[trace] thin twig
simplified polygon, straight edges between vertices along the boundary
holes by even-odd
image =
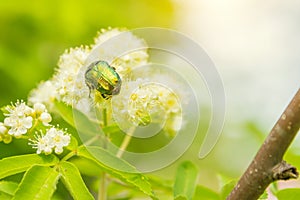
[[[261,147],[250,165],[228,197],[227,200],[257,200],[271,182],[278,180],[286,180],[298,177],[298,173],[295,167],[292,166],[283,161],[283,157],[289,146],[299,130],[300,124],[300,88],[273,128]]]

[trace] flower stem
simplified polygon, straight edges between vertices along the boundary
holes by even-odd
[[[85,142],[84,141],[84,146],[86,146],[90,145],[96,141],[99,140],[100,136],[98,135],[97,135],[93,137],[92,138]]]
[[[107,186],[106,173],[104,172],[103,171],[99,186],[98,193],[98,200],[106,200],[107,194]],[[107,125],[107,109],[105,108],[104,107],[102,111],[103,123],[103,127],[106,127]],[[104,139],[104,148],[106,148],[106,139]]]
[[[103,119],[103,126],[106,127],[107,125],[107,109],[105,108],[104,107],[102,111]]]
[[[98,196],[98,200],[106,200],[107,192],[107,187],[106,182],[107,182],[106,178],[106,174],[104,171],[102,174],[102,177],[100,181]]]
[[[28,130],[28,134],[31,134],[34,130],[38,124],[39,120],[37,119],[35,119],[33,124],[31,128]]]
[[[118,151],[116,156],[120,158],[121,158],[124,152],[128,146],[131,140],[133,134],[135,130],[135,128],[133,125],[129,130],[127,134],[125,136],[120,147],[119,151]]]
[[[77,155],[73,152],[71,152],[65,156],[60,160],[62,161],[66,161],[75,155]]]

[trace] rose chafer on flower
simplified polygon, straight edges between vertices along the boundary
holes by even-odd
[[[152,85],[145,86],[146,81],[144,77],[130,76],[134,70],[148,64],[148,60],[149,56],[146,42],[125,29],[110,28],[106,30],[101,30],[92,45],[76,47],[65,51],[59,60],[58,65],[52,78],[39,84],[37,88],[32,91],[29,96],[29,101],[31,104],[38,103],[44,103],[50,110],[55,109],[55,102],[61,102],[71,107],[80,111],[90,118],[104,124],[115,123],[113,112],[117,114],[119,119],[119,123],[132,126],[146,126],[152,123],[165,121],[163,129],[171,136],[175,135],[182,125],[182,113],[178,99],[176,94],[164,87]],[[94,113],[95,109],[100,111],[104,109],[108,118]],[[120,49],[127,49],[135,51],[128,51],[125,55],[120,53]],[[121,101],[110,104],[114,96]],[[162,74],[164,81],[169,74]],[[41,119],[45,119],[48,117],[41,115]],[[177,89],[177,85],[171,82]],[[103,123],[104,119],[109,123]]]
[[[116,95],[119,94],[121,87],[121,79],[119,75],[115,70],[115,68],[111,67],[107,62],[103,61],[97,61],[91,64],[90,64],[85,73],[85,81],[91,93],[91,90],[97,90],[101,95],[104,99],[109,99],[112,95]]]
[[[121,80],[124,75],[131,72],[134,67],[147,63],[148,57],[147,50],[141,48],[146,46],[145,41],[137,37],[133,34],[125,29],[113,28],[109,28],[100,31],[93,44],[89,46],[82,46],[73,48],[66,50],[59,60],[57,69],[52,78],[46,81],[41,82],[36,89],[33,89],[30,93],[28,100],[31,104],[37,103],[37,102],[45,104],[47,108],[52,109],[55,101],[59,101],[71,106],[81,111],[86,114],[89,114],[90,110],[88,105],[91,105],[100,100],[96,96],[105,97],[102,99],[106,99],[112,94],[117,94],[120,89]],[[91,63],[87,63],[87,59],[91,54],[94,49],[100,47],[101,54],[99,60],[107,62],[113,60],[113,62],[105,64],[101,63],[94,68],[86,73]],[[124,45],[132,47],[134,49],[139,49],[139,50],[132,52],[120,57],[117,53]],[[114,42],[112,46],[108,48],[101,48],[101,44],[113,38]],[[92,79],[99,76],[105,79],[95,84]],[[115,39],[114,37],[120,35],[121,33],[124,37]],[[100,73],[93,74],[97,68],[100,69]],[[90,90],[92,86],[97,86],[96,90]],[[90,78],[87,82],[85,75]],[[104,70],[108,70],[108,72],[101,71]]]

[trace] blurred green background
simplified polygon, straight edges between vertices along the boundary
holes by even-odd
[[[208,157],[203,160],[198,159],[197,154],[201,141],[197,140],[182,159],[193,159],[201,169],[199,183],[216,190],[219,186],[220,173],[224,179],[240,176],[249,163],[271,128],[294,93],[299,88],[300,58],[298,54],[300,41],[299,17],[300,5],[290,0],[286,3],[278,0],[270,2],[236,1],[232,0],[223,2],[215,0],[209,1],[190,0],[186,1],[164,0],[94,0],[87,1],[71,0],[60,1],[56,0],[26,1],[10,0],[12,1],[1,1],[0,8],[0,107],[20,99],[26,99],[29,91],[41,81],[48,79],[52,74],[60,56],[67,48],[91,44],[96,34],[101,28],[116,27],[136,28],[153,26],[177,29],[187,34],[200,43],[214,61],[223,79],[227,98],[227,116],[223,132],[217,145]],[[300,137],[297,137],[286,157],[289,162],[300,168],[300,150],[299,145]],[[161,173],[170,178],[170,171]],[[0,143],[0,149],[5,145]]]
[[[26,99],[29,91],[36,86],[39,81],[48,79],[52,74],[60,55],[64,52],[65,49],[82,45],[87,45],[93,42],[93,39],[101,28],[114,27],[120,27],[133,28],[149,26],[171,27],[174,21],[174,7],[170,0],[162,0],[158,1],[148,0],[93,0],[89,1],[69,0],[60,1],[58,0],[24,1],[18,0],[1,1],[0,6],[0,92],[1,90],[0,105],[2,106],[18,99]]]

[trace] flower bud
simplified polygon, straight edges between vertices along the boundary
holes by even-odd
[[[52,118],[50,114],[46,112],[44,112],[40,115],[40,119],[45,126],[48,126],[49,124],[52,120]]]

